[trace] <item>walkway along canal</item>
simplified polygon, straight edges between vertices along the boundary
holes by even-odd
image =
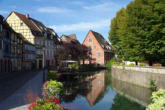
[[[43,71],[40,71],[37,73],[34,74],[38,74],[30,80],[24,85],[10,96],[6,99],[4,101],[0,102],[0,110],[26,110],[28,109],[27,105],[33,102],[39,97],[41,96],[42,87],[43,83]]]

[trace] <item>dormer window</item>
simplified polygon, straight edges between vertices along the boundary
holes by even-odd
[[[47,38],[47,33],[44,33],[44,37]]]
[[[20,26],[23,26],[23,22],[22,23],[21,21]]]
[[[104,45],[100,45],[102,46],[103,49],[104,47]]]
[[[53,35],[51,35],[51,39],[53,39]]]

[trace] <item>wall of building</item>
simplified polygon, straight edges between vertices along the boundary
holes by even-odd
[[[139,70],[133,70],[132,68],[132,70],[125,68],[121,68],[113,67],[112,70],[112,77],[116,78],[116,79],[124,81],[138,85],[146,87],[150,87],[150,80],[154,80],[156,84],[157,87],[160,88],[165,89],[165,74],[161,73],[157,73],[153,71],[149,71],[151,70],[151,68],[147,68],[148,71],[141,69],[141,72],[139,67]],[[165,72],[165,69],[160,70],[163,72],[164,70]]]
[[[35,62],[36,56],[36,49],[34,45],[29,45],[31,44],[24,43],[23,50],[23,62],[22,66],[24,70],[30,70],[35,68],[35,66],[36,60]]]
[[[9,24],[11,26],[14,31],[23,35],[23,37],[31,43],[33,44],[37,44],[38,42],[40,43],[42,41],[44,43],[44,37],[35,37],[32,33],[29,27],[18,17],[13,13],[7,18],[8,25]],[[37,55],[36,59],[37,61],[36,65],[37,63],[37,68],[41,67],[40,66],[40,64],[41,64],[43,69],[44,65],[45,67],[43,57],[43,52],[44,54],[42,47],[43,45],[42,43],[42,45],[40,44],[39,44],[41,48],[37,48],[38,57]],[[41,63],[42,62],[42,64]]]
[[[52,40],[46,39],[45,42],[45,53],[44,51],[45,55],[45,66],[53,66],[55,62],[55,48],[54,41]],[[48,63],[49,63],[49,64],[48,65]]]
[[[34,37],[32,33],[31,32],[31,31],[27,25],[21,20],[13,13],[6,19],[8,20],[6,20],[8,24],[12,27],[13,30],[18,33],[21,33],[25,38],[26,39],[33,44],[34,44]]]
[[[104,59],[104,51],[96,39],[92,33],[93,32],[89,32],[86,38],[83,43],[83,45],[88,46],[86,47],[91,47],[92,59],[94,59],[92,62],[92,63],[104,65],[105,64]],[[101,55],[98,55],[98,51],[100,54]],[[89,41],[90,38],[92,41]]]

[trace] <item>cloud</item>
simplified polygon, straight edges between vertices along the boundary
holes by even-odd
[[[80,1],[71,1],[70,3],[74,5],[80,5],[81,6],[85,4],[84,2]]]
[[[73,10],[65,8],[51,7],[42,7],[37,9],[38,12],[47,13],[69,13],[73,11]]]
[[[112,2],[107,2],[100,4],[96,5],[86,6],[83,7],[83,9],[93,11],[107,11],[111,10],[115,8],[119,8],[120,6],[119,5]]]
[[[0,10],[0,14],[8,14],[9,12],[8,11]]]
[[[63,32],[78,31],[82,31],[86,30],[84,31],[91,29],[100,29],[104,28],[109,27],[110,23],[110,19],[105,19],[95,22],[82,22],[74,24],[69,24],[71,25],[67,24],[69,25],[59,25],[55,26],[57,25],[51,26],[49,27],[53,28],[56,32]]]

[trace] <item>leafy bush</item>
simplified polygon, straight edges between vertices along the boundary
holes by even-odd
[[[130,63],[129,66],[132,67],[135,65],[132,63]]]
[[[70,64],[67,66],[71,69],[73,69],[78,70],[79,68],[79,64],[77,63],[73,63],[75,64]]]
[[[152,93],[152,95],[151,100],[152,98],[152,103],[148,106],[146,110],[165,110],[165,90],[160,89],[159,91],[155,92]]]
[[[47,75],[47,80],[55,80],[56,79],[55,72],[49,72]]]
[[[106,67],[110,69],[110,67],[111,69],[114,63],[115,63],[115,59],[114,58],[110,60],[109,60],[106,65]]]
[[[126,65],[122,62],[118,64],[118,66],[122,66]]]
[[[160,67],[163,66],[159,63],[155,63],[151,66],[156,67]]]
[[[152,91],[156,91],[157,89],[157,87],[154,80],[150,79],[150,88]]]
[[[92,64],[82,64],[84,65],[80,65],[80,71],[93,71],[98,69],[100,69],[95,66],[97,65]]]
[[[139,66],[146,66],[146,64],[144,63],[139,63]]]
[[[60,106],[59,101],[58,99],[46,100],[42,99],[38,99],[38,100],[35,101],[37,102],[33,102],[29,107],[28,105],[28,110],[65,110]]]
[[[63,84],[61,82],[51,81],[53,80],[49,81],[48,81],[44,83],[43,88],[43,94],[44,98],[48,98],[53,96],[54,97],[57,99],[60,99],[63,93]]]

